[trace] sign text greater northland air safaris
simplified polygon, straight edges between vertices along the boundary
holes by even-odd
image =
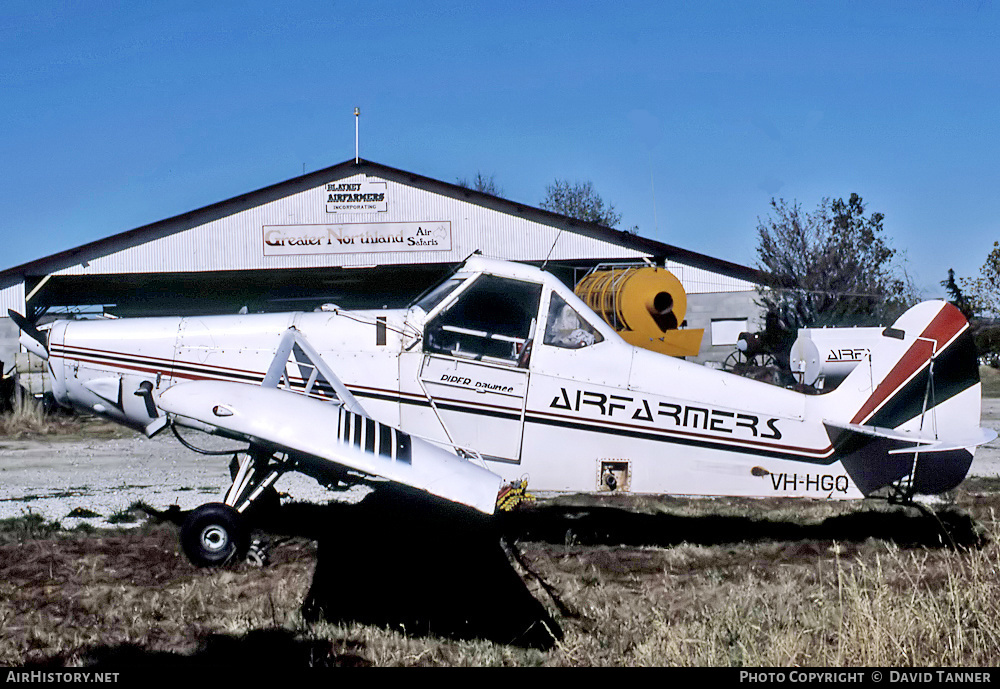
[[[266,225],[262,227],[263,252],[264,256],[297,255],[315,255],[380,252],[451,251],[451,221],[432,221],[428,222],[361,223],[317,225]]]

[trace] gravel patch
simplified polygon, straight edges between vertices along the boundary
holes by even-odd
[[[49,520],[57,520],[70,529],[83,522],[98,527],[138,525],[141,521],[118,521],[133,503],[141,502],[160,510],[176,504],[182,509],[192,509],[206,502],[221,501],[229,484],[229,456],[210,456],[198,454],[184,447],[167,431],[153,438],[87,439],[0,440],[0,519],[37,514]],[[308,477],[292,472],[279,478],[276,488],[297,501],[325,502],[344,494],[330,492]],[[229,440],[188,432],[187,437],[200,447],[211,449],[239,449],[239,445]],[[97,513],[100,517],[71,517],[76,509]]]

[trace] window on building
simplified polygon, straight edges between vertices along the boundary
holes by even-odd
[[[740,333],[748,331],[748,319],[745,318],[741,319],[713,319],[711,323],[712,346],[731,346],[737,343]]]

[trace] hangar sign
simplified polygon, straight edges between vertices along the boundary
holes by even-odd
[[[387,186],[386,182],[372,182],[364,179],[358,182],[334,182],[326,185],[326,211],[332,214],[387,212],[386,190]]]
[[[451,221],[432,221],[428,222],[359,223],[313,225],[266,225],[262,227],[263,256],[294,255],[320,255],[379,252],[451,251]]]

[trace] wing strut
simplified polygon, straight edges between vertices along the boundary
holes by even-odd
[[[321,376],[333,390],[342,405],[349,411],[368,417],[367,413],[357,400],[323,359],[319,353],[308,341],[304,334],[293,326],[284,332],[276,350],[275,355],[262,382],[261,387],[278,388],[283,381],[289,386],[289,377],[286,370],[289,362],[289,356],[293,357],[293,364],[299,367],[302,379],[306,381],[304,394],[309,395],[315,388]]]

